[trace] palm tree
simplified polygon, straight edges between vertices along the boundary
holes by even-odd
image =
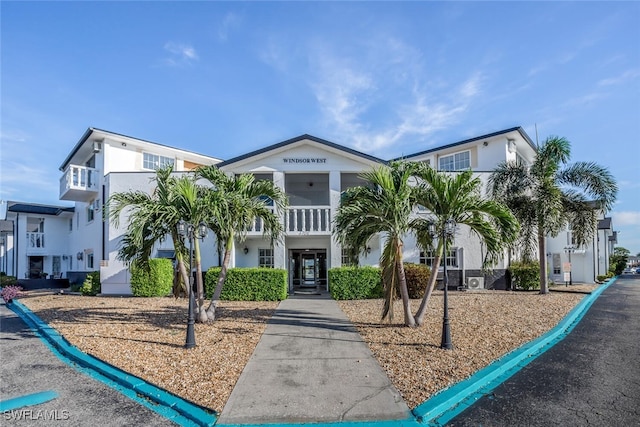
[[[569,226],[577,245],[584,245],[595,233],[598,210],[609,211],[617,197],[617,184],[609,171],[593,162],[579,162],[569,165],[570,153],[570,143],[563,137],[549,137],[537,149],[536,158],[531,166],[518,162],[502,162],[492,173],[489,180],[489,191],[491,196],[509,206],[521,223],[522,256],[524,260],[532,260],[537,249],[540,266],[540,293],[544,294],[548,293],[547,261],[546,256],[546,235],[555,236],[563,229]]]
[[[370,184],[369,185],[350,188],[344,192],[335,219],[334,233],[338,241],[358,253],[365,253],[368,241],[381,232],[384,236],[384,246],[380,261],[382,270],[384,294],[384,304],[381,319],[387,318],[391,321],[393,317],[393,301],[398,290],[400,294],[404,311],[404,325],[411,327],[415,326],[415,320],[411,312],[403,262],[403,238],[411,232],[411,217],[415,201],[412,177],[417,169],[417,163],[395,161],[386,166],[376,167],[359,175]]]
[[[119,227],[122,214],[126,212],[128,217],[128,226],[122,238],[117,258],[127,263],[135,263],[144,267],[151,255],[155,243],[164,239],[168,234],[172,238],[181,281],[174,281],[174,296],[178,296],[186,291],[185,285],[188,281],[188,276],[185,265],[186,250],[183,242],[177,234],[176,225],[181,218],[181,214],[178,209],[175,201],[176,193],[175,187],[176,181],[172,174],[172,167],[156,170],[156,176],[151,180],[156,182],[156,187],[151,194],[141,191],[134,191],[115,193],[108,200],[105,215],[115,227]]]
[[[434,224],[435,236],[442,236],[446,222],[451,219],[457,224],[466,226],[471,234],[479,238],[485,245],[487,252],[483,261],[483,268],[493,265],[508,244],[514,241],[518,235],[519,225],[516,219],[507,206],[495,201],[484,199],[481,194],[482,182],[478,177],[474,178],[471,170],[450,174],[436,171],[427,165],[421,164],[416,173],[417,180],[416,199],[419,204],[428,211],[427,218],[415,218],[410,225],[416,232],[419,245],[425,249],[433,247],[433,236],[428,223]],[[417,325],[423,324],[427,306],[437,277],[438,267],[450,243],[439,238],[434,253],[434,260],[427,288],[415,317]]]
[[[206,311],[209,321],[215,320],[215,310],[222,292],[235,240],[244,241],[247,232],[257,219],[261,219],[263,236],[268,236],[272,241],[280,239],[283,232],[283,228],[279,215],[286,207],[287,201],[285,193],[271,181],[256,180],[253,174],[243,174],[231,177],[214,166],[205,166],[196,169],[196,176],[210,182],[212,186],[208,191],[209,195],[204,199],[210,213],[203,218],[207,225],[214,233],[219,243],[224,245],[224,255],[220,274],[209,306]]]

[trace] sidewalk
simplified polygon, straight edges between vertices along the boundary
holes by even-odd
[[[293,296],[280,303],[234,389],[219,419],[218,424],[245,424],[354,421],[363,420],[406,420],[412,417],[411,412],[351,323],[329,295],[316,296]]]

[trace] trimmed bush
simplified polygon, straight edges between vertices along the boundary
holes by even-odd
[[[174,268],[171,260],[164,258],[151,258],[148,263],[148,269],[134,264],[130,266],[131,277],[130,281],[132,294],[139,297],[156,297],[165,296],[171,293],[173,285],[173,278]]]
[[[221,297],[222,300],[234,301],[279,301],[287,298],[287,273],[285,269],[263,268],[231,268],[227,270],[227,274]],[[205,293],[207,298],[212,298],[221,269],[220,267],[213,267],[206,272],[205,279]]]
[[[99,271],[94,271],[87,274],[85,281],[79,289],[82,295],[90,296],[94,296],[101,292],[100,275]]]
[[[13,286],[17,285],[17,278],[14,276],[10,276],[6,275],[3,271],[3,273],[0,273],[0,287]]]
[[[427,266],[423,264],[405,263],[404,265],[406,281],[409,298],[414,299],[419,299],[423,298],[428,285],[429,278],[432,270]]]
[[[379,298],[383,296],[381,274],[379,268],[373,267],[366,266],[362,267],[343,267],[333,268],[328,271],[329,285],[332,297],[337,300],[345,300],[362,299]]]
[[[524,290],[532,290],[539,289],[540,285],[540,266],[538,262],[525,263],[519,262],[515,262],[510,265],[509,269],[513,282],[517,288]]]

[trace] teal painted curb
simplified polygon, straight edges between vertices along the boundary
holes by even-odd
[[[10,411],[21,408],[26,406],[30,406],[40,404],[49,401],[58,397],[58,394],[54,391],[45,391],[43,392],[35,393],[1,401],[0,402],[0,412]]]
[[[473,404],[480,398],[488,393],[565,337],[579,322],[600,294],[618,279],[615,277],[599,287],[596,291],[584,297],[573,310],[552,329],[540,337],[516,349],[477,372],[467,379],[441,391],[426,401],[419,405],[412,411],[420,423],[432,426],[442,426]]]
[[[43,321],[24,305],[15,300],[8,307],[24,320],[40,337],[56,355],[71,366],[112,387],[139,403],[159,414],[182,426],[213,426],[218,418],[205,408],[185,400],[167,391],[145,381],[99,359],[85,353],[73,346],[53,328]]]

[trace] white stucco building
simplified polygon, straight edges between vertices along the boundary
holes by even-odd
[[[231,267],[267,266],[287,269],[290,290],[309,284],[328,290],[327,269],[343,265],[343,248],[332,238],[332,224],[343,190],[361,183],[358,174],[386,161],[310,135],[303,135],[224,161],[217,158],[89,127],[60,166],[60,200],[74,202],[74,206],[40,206],[14,202],[4,203],[4,216],[0,215],[2,241],[0,265],[7,274],[26,277],[38,270],[70,278],[79,277],[89,271],[100,271],[103,294],[130,294],[128,269],[116,257],[126,221],[118,229],[102,217],[102,207],[113,193],[133,190],[152,191],[155,168],[172,163],[176,172],[189,171],[200,165],[215,165],[229,174],[252,173],[259,179],[271,180],[287,194],[290,206],[281,216],[285,232],[283,240],[274,244],[263,238],[259,222],[248,234],[247,239],[234,245]],[[515,127],[405,156],[407,160],[426,162],[436,169],[448,171],[471,169],[484,181],[499,162],[518,159],[530,163],[535,157],[535,146],[521,127]],[[461,226],[457,232],[455,244],[447,258],[451,287],[473,283],[488,288],[503,288],[507,256],[496,265],[491,275],[482,272],[483,246]],[[609,219],[603,218],[593,252],[573,253],[574,266],[581,255],[580,273],[574,272],[573,281],[593,282],[595,276],[606,270],[612,232]],[[203,268],[219,265],[221,259],[211,234],[202,245]],[[405,261],[430,263],[429,254],[420,251],[409,236],[405,242]],[[367,253],[360,258],[360,265],[378,265],[382,243],[379,238],[371,241]],[[555,243],[558,238],[550,239],[548,255],[555,275],[557,254],[563,260],[565,244]],[[169,257],[173,254],[170,238],[158,244],[156,256]],[[41,237],[42,247],[29,247],[34,234]]]

